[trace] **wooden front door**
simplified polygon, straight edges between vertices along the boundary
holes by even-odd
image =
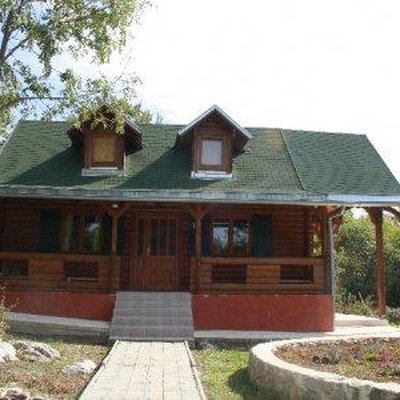
[[[131,275],[133,279],[132,285],[134,290],[153,291],[174,291],[178,289],[178,277],[180,258],[178,241],[180,226],[180,219],[174,216],[160,215],[153,213],[139,214],[136,219],[133,262]]]

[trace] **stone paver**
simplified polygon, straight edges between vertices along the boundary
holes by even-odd
[[[185,342],[135,342],[117,341],[102,365],[81,396],[80,400],[103,400],[107,399],[130,400],[200,400],[204,399],[203,391],[201,385],[196,377],[196,371],[191,358],[189,350]]]

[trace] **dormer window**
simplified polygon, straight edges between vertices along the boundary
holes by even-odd
[[[93,124],[91,119],[83,123],[80,128],[72,127],[67,131],[73,146],[82,151],[84,163],[82,170],[82,175],[87,176],[102,176],[123,175],[125,171],[125,156],[141,148],[142,137],[140,131],[135,124],[127,120],[124,127],[124,131],[119,135],[113,127],[113,114],[105,105],[98,110],[98,113],[102,113],[110,122],[109,127],[102,124]]]
[[[233,176],[232,165],[233,151],[241,152],[244,146],[251,137],[249,133],[235,122],[217,106],[213,106],[181,130],[177,135],[176,146],[191,143],[192,147],[192,159],[193,165],[191,177],[197,179],[207,179],[205,180],[230,178]]]
[[[223,165],[223,140],[219,139],[201,139],[201,167],[208,168],[216,168],[221,169]]]
[[[113,168],[123,168],[123,161],[124,157],[123,148],[122,137],[112,132],[93,132],[87,135],[85,144],[88,146],[87,163],[87,168],[93,168],[100,167],[104,168],[108,167]]]

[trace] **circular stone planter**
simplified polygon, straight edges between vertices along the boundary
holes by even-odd
[[[251,349],[249,363],[249,373],[251,381],[256,385],[263,388],[275,399],[300,400],[309,400],[316,399],[320,400],[365,399],[400,399],[400,384],[394,383],[381,383],[353,378],[307,368],[289,363],[277,357],[274,353],[279,347],[305,343],[328,342],[343,340],[353,340],[371,338],[399,338],[399,335],[387,335],[355,336],[328,338],[319,338],[295,340],[288,340],[272,342],[257,345]]]

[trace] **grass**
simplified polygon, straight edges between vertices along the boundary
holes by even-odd
[[[75,375],[71,378],[66,375],[63,371],[64,368],[76,362],[86,359],[90,359],[99,364],[108,352],[108,348],[104,346],[84,343],[76,341],[66,340],[51,338],[38,338],[23,336],[13,337],[7,339],[21,339],[36,340],[47,344],[58,350],[62,358],[47,362],[18,361],[2,363],[0,365],[0,387],[18,387],[26,389],[33,395],[42,395],[49,396],[53,399],[76,399],[91,377],[87,375]]]
[[[267,395],[264,391],[260,390],[251,383],[247,372],[247,368],[249,356],[249,348],[236,348],[234,349],[212,349],[198,350],[194,351],[194,355],[199,365],[201,375],[201,379],[209,399],[212,400],[236,400],[240,399],[251,400],[267,400],[273,398]]]

